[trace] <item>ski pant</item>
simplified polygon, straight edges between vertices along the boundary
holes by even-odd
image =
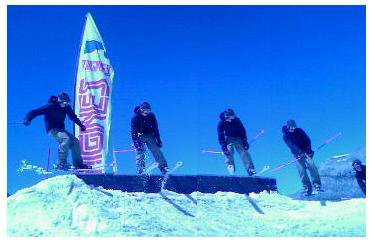
[[[155,160],[158,164],[160,171],[164,174],[168,171],[168,167],[167,162],[162,152],[161,151],[160,147],[157,146],[156,142],[156,138],[152,135],[151,135],[144,134],[139,137],[140,141],[138,146],[136,149],[136,160],[137,170],[138,174],[142,174],[144,172],[145,168],[145,152],[146,150],[145,145],[150,150]]]
[[[58,143],[59,144],[58,151],[58,164],[65,165],[67,164],[67,159],[69,151],[71,149],[71,153],[74,167],[79,168],[82,166],[83,162],[81,155],[81,151],[79,141],[74,135],[70,133],[65,130],[59,129],[54,128],[49,131],[49,135],[55,139]]]
[[[365,196],[366,194],[366,180],[361,177],[356,175],[356,179],[359,186],[364,194]]]
[[[226,165],[235,165],[234,160],[234,150],[236,149],[240,156],[245,166],[246,171],[249,175],[253,175],[254,174],[250,171],[254,169],[254,165],[251,157],[249,153],[244,147],[242,138],[232,137],[227,137],[226,141],[228,145],[227,144],[228,153],[225,154],[226,157],[225,162]]]
[[[312,191],[312,185],[310,181],[309,177],[307,173],[307,169],[309,171],[312,178],[312,182],[314,186],[321,186],[321,181],[319,173],[317,168],[314,163],[312,159],[307,159],[305,156],[298,160],[297,167],[302,184],[305,189],[310,192]]]

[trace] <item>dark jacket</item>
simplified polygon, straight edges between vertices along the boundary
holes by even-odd
[[[65,130],[65,126],[64,122],[67,114],[71,120],[79,126],[82,127],[83,125],[74,112],[72,108],[68,105],[64,108],[61,107],[57,101],[57,98],[54,96],[50,96],[49,103],[39,108],[32,110],[26,115],[25,120],[30,121],[36,117],[40,115],[44,115],[45,125],[47,132],[54,128]]]
[[[366,195],[366,166],[362,164],[361,165],[361,171],[359,171],[355,170],[356,175],[355,176],[359,186],[364,194]]]
[[[233,137],[242,138],[244,145],[248,145],[246,131],[241,121],[238,117],[236,117],[230,122],[226,121],[224,117],[224,112],[220,114],[220,120],[217,129],[218,135],[218,139],[223,151],[227,151],[227,138],[229,137]]]
[[[283,133],[283,139],[284,141],[290,149],[292,153],[296,156],[306,153],[312,157],[313,156],[313,152],[311,148],[311,141],[307,134],[300,128],[296,128],[293,133],[288,131],[288,128],[284,125],[282,129]]]
[[[159,144],[161,144],[161,141],[157,122],[156,117],[153,113],[151,113],[146,116],[141,115],[139,106],[137,106],[134,110],[134,115],[131,121],[131,131],[132,139],[136,147],[136,149],[139,142],[139,137],[143,134],[149,134],[154,136]]]

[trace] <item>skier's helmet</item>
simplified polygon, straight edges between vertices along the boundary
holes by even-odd
[[[151,106],[148,102],[144,102],[140,104],[140,109],[143,110],[151,110]]]
[[[148,102],[144,102],[139,105],[140,110],[142,113],[146,113],[147,114],[151,112],[151,106]]]
[[[296,128],[297,126],[295,121],[293,120],[288,120],[287,123],[287,127],[290,128]]]
[[[362,163],[359,159],[355,159],[352,163],[352,165],[353,167],[357,165],[361,165]]]
[[[70,98],[68,94],[64,92],[63,92],[59,94],[58,97],[58,98],[60,102],[64,102],[68,103],[70,102]]]
[[[352,162],[352,166],[356,171],[360,171],[361,169],[362,162],[358,159],[356,159]]]
[[[234,111],[232,111],[234,110],[229,108],[224,111],[224,116],[227,117],[234,117],[235,115]]]

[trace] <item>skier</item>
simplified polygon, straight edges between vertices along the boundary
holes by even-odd
[[[162,147],[162,141],[161,141],[157,122],[156,117],[151,111],[151,106],[148,102],[144,102],[137,106],[134,110],[134,115],[131,121],[131,134],[134,146],[136,149],[136,160],[137,170],[138,174],[143,174],[145,171],[145,144],[153,155],[155,160],[158,164],[158,166],[162,174],[165,175],[169,170],[167,162],[160,148]]]
[[[356,159],[357,160],[354,160],[352,164],[353,168],[354,169],[356,174],[355,176],[359,186],[364,194],[365,196],[366,194],[366,167],[360,160]]]
[[[67,161],[69,149],[71,150],[74,169],[89,169],[89,167],[83,163],[81,155],[80,145],[78,139],[72,134],[65,130],[65,126],[64,122],[67,115],[75,123],[81,128],[81,131],[85,131],[86,127],[81,122],[75,114],[69,104],[70,103],[70,99],[67,93],[63,92],[57,96],[51,96],[48,103],[41,107],[30,111],[26,116],[23,123],[24,125],[29,126],[34,118],[40,115],[44,115],[46,131],[51,136],[59,143],[58,152],[58,162],[55,166],[56,169],[68,170],[70,166]]]
[[[229,108],[220,114],[220,120],[217,129],[219,142],[221,146],[223,152],[226,158],[225,163],[227,167],[229,173],[232,174],[235,172],[234,156],[234,149],[236,149],[240,156],[245,166],[247,172],[249,176],[256,174],[253,162],[250,155],[248,151],[249,145],[247,139],[246,131],[240,119],[237,117],[232,109]]]
[[[311,141],[307,134],[300,128],[297,128],[295,120],[288,120],[286,125],[282,127],[284,141],[290,149],[292,153],[298,160],[297,167],[299,174],[301,180],[303,185],[303,195],[308,196],[312,194],[312,186],[308,175],[306,169],[308,169],[312,178],[313,185],[317,193],[323,192],[321,185],[321,181],[320,176],[318,170],[313,161],[314,152],[311,148]]]

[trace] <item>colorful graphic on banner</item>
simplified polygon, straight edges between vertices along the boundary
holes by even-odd
[[[86,165],[94,166],[93,168],[101,167],[106,165],[106,158],[108,150],[109,136],[111,121],[111,102],[112,84],[114,75],[114,71],[107,56],[105,46],[102,38],[90,13],[87,14],[82,37],[76,77],[75,94],[75,113],[81,120],[87,129],[83,132],[75,127],[75,136],[79,139],[81,147],[83,160]]]

